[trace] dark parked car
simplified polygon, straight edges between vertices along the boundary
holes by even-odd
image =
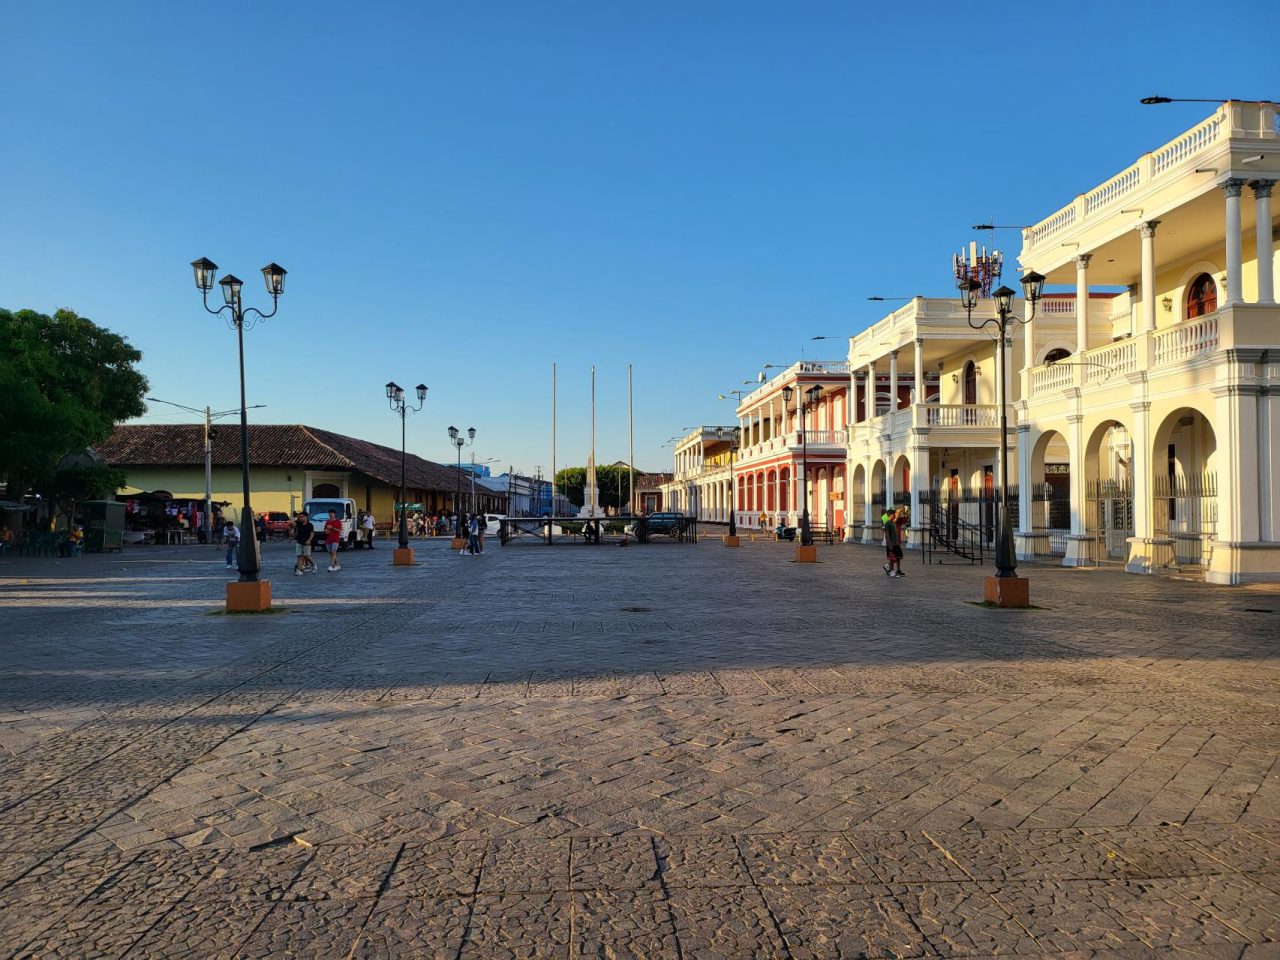
[[[660,512],[648,515],[645,519],[647,528],[649,534],[664,534],[678,537],[683,534],[687,524],[687,519],[683,514],[674,512]]]

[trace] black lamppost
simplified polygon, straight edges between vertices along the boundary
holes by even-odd
[[[391,410],[399,415],[402,422],[402,456],[400,486],[400,512],[398,534],[398,544],[401,549],[406,549],[409,545],[409,541],[406,514],[406,433],[405,422],[408,413],[421,411],[428,389],[426,385],[420,383],[416,388],[418,403],[416,407],[406,405],[404,389],[394,382],[387,382],[386,393]]]
[[[804,418],[810,408],[815,408],[821,397],[822,391],[822,384],[814,384],[804,391],[803,401],[798,402],[798,414],[802,443],[802,512],[800,520],[800,528],[801,546],[812,546],[812,539],[809,508],[809,495],[807,461],[807,431]],[[789,385],[782,389],[784,403],[789,403],[795,390]]]
[[[975,322],[972,313],[977,304],[981,284],[967,277],[959,282],[960,297],[971,327],[979,331],[992,324],[997,330],[996,348],[1000,385],[999,407],[1001,496],[1000,500],[998,536],[995,559],[996,578],[1016,577],[1016,561],[1008,510],[1008,492],[1007,367],[1005,346],[1008,341],[1008,332],[1011,325],[1025,323],[1034,318],[1036,305],[1041,297],[1045,277],[1031,270],[1023,276],[1021,282],[1025,298],[1031,305],[1030,315],[1024,318],[1013,313],[1014,291],[1005,285],[992,292],[996,307],[996,316]]]
[[[454,426],[449,426],[448,433],[451,441],[457,449],[457,482],[454,505],[456,519],[455,532],[455,538],[462,538],[462,512],[460,507],[461,493],[461,451],[463,447],[474,442],[476,431],[474,427],[468,428],[466,438],[461,437],[459,430]]]
[[[727,430],[723,427],[717,427],[716,434],[721,439],[728,437],[730,442],[730,485],[728,535],[733,538],[737,535],[736,522],[736,487],[734,473],[734,466],[736,458],[736,453],[740,445],[741,427],[733,427]]]
[[[253,315],[253,323],[273,317],[277,310],[279,297],[283,292],[286,270],[273,262],[261,269],[266,287],[274,305],[269,313],[263,313],[255,308],[243,308],[241,297],[242,281],[230,274],[217,281],[222,288],[225,304],[216,311],[208,306],[207,296],[215,281],[217,265],[206,257],[192,262],[196,286],[201,291],[204,308],[214,316],[230,310],[230,322],[237,332],[239,363],[243,507],[241,519],[241,537],[237,556],[240,582],[256,582],[261,568],[259,549],[250,502],[249,445],[247,422],[243,338],[246,315]]]

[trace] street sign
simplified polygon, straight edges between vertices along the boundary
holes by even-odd
[[[398,511],[402,509],[407,510],[416,510],[421,511],[423,508],[423,504],[419,502],[414,503],[396,503],[393,508]]]

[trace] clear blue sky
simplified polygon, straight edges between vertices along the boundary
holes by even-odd
[[[410,449],[438,461],[452,457],[446,426],[477,427],[476,455],[527,470],[550,467],[550,363],[560,362],[560,465],[586,461],[590,364],[599,366],[598,453],[601,462],[626,457],[626,363],[635,364],[637,467],[670,469],[665,440],[691,424],[731,420],[731,406],[714,398],[771,362],[844,354],[842,344],[815,352],[811,335],[852,335],[883,314],[867,295],[949,294],[949,256],[979,222],[1032,223],[1212,112],[1209,104],[1139,107],[1139,96],[1280,97],[1275,39],[1280,7],[1257,0],[1216,11],[1184,0],[1126,5],[763,3],[688,3],[75,3],[6,3],[0,21],[4,60],[0,305],[48,310],[65,305],[127,335],[143,352],[154,395],[194,406],[236,404],[235,335],[201,310],[187,263],[205,255],[246,281],[247,303],[264,304],[259,267],[274,259],[290,271],[278,316],[247,335],[249,394],[260,422],[305,422],[398,446],[399,428],[382,395],[386,380],[431,386],[427,408],[410,422]],[[157,406],[149,419],[171,422],[182,414]]]

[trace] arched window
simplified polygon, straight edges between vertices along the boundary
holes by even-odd
[[[1053,363],[1066,359],[1071,355],[1069,350],[1062,348],[1055,348],[1047,353],[1044,361],[1046,364]]]
[[[313,486],[312,491],[312,497],[315,499],[336,499],[341,497],[341,493],[340,489],[336,484],[328,483],[318,483]]]
[[[963,373],[963,398],[962,402],[967,405],[972,405],[977,403],[977,377],[976,366],[973,361],[969,361],[965,365]]]
[[[1193,279],[1188,287],[1185,311],[1185,318],[1190,319],[1200,317],[1213,312],[1217,309],[1217,296],[1216,287],[1212,277],[1206,273],[1202,273]]]

